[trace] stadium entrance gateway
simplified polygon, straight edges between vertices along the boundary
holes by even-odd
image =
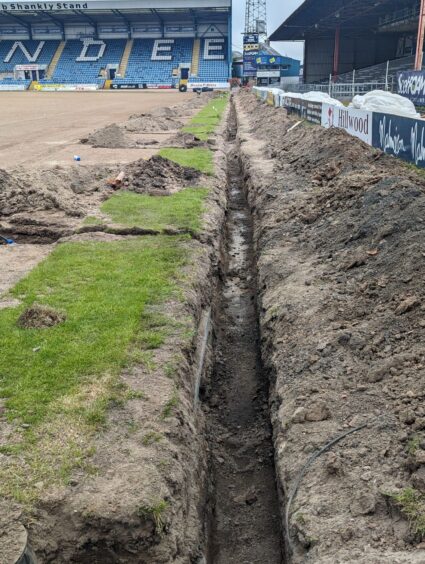
[[[179,88],[183,79],[189,88],[226,88],[231,74],[231,0],[91,0],[86,2],[0,2],[0,90],[17,89],[51,90],[54,84],[56,90],[84,89],[115,88]]]

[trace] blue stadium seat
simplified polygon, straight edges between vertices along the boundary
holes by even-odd
[[[14,53],[9,62],[5,62],[4,60],[16,42],[11,40],[0,41],[0,72],[13,72],[15,65],[31,64],[20,48],[17,48]],[[60,41],[45,41],[43,46],[34,64],[45,65],[49,65],[56,51]],[[26,40],[21,42],[31,56],[35,53],[41,42],[37,40]]]
[[[218,45],[222,45],[222,49],[218,50],[210,50],[210,56],[225,57],[222,59],[205,59],[205,44],[207,40],[203,39],[201,43],[201,47],[200,60],[197,79],[196,82],[227,82],[229,78],[229,66],[227,52],[227,38],[222,42],[215,44]]]
[[[63,51],[51,80],[47,82],[60,83],[92,84],[104,82],[105,78],[99,76],[102,69],[106,68],[110,64],[119,65],[125,48],[126,43],[126,39],[117,39],[113,40],[105,40],[106,47],[102,57],[97,59],[99,51],[99,45],[92,45],[88,50],[86,56],[88,58],[93,57],[92,61],[78,61],[83,49],[84,45],[83,41],[77,40],[68,40]],[[40,81],[45,83],[46,81]]]
[[[159,49],[154,57],[156,39],[135,39],[128,63],[125,78],[116,77],[113,83],[120,84],[136,83],[151,86],[178,86],[178,77],[173,75],[173,71],[181,64],[191,65],[194,42],[194,38],[176,38],[167,44],[167,40],[159,40]],[[103,44],[88,44],[84,54],[84,40],[68,40],[51,79],[39,81],[44,83],[104,84],[105,77],[100,75],[102,69],[106,69],[108,65],[120,65],[126,43],[125,39],[103,40]],[[190,77],[192,81],[204,83],[213,82],[227,82],[229,75],[227,48],[227,38],[210,39],[210,48],[208,52],[207,39],[202,39],[198,75]],[[15,41],[0,41],[0,72],[13,72],[15,65],[30,63],[20,48],[16,49],[8,63],[3,62],[15,43]],[[59,45],[59,41],[45,41],[35,63],[49,66]],[[40,41],[22,41],[31,57],[40,45]],[[166,46],[170,50],[160,50]]]
[[[179,64],[190,64],[192,60],[193,44],[193,39],[189,38],[179,38],[170,43],[170,51],[158,51],[158,56],[171,56],[171,60],[152,60],[152,56],[154,51],[155,39],[138,39],[134,40],[133,48],[129,59],[125,78],[115,78],[114,83],[119,84],[134,83],[152,85],[167,86],[176,85],[179,80],[171,74],[174,68],[178,68]],[[162,39],[160,44],[163,45]]]

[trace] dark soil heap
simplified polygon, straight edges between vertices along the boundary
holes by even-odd
[[[278,474],[285,491],[290,493],[304,465],[313,453],[346,430],[358,430],[318,458],[306,473],[289,511],[288,543],[293,550],[290,562],[324,564],[338,562],[419,564],[425,561],[423,538],[425,531],[425,354],[422,342],[425,336],[425,183],[421,174],[341,131],[303,125],[285,134],[293,122],[281,108],[282,131],[274,132],[269,109],[243,93],[238,102],[241,126],[242,147],[255,219],[264,359],[275,381],[272,390],[273,419]],[[260,148],[258,136],[268,141]]]
[[[81,142],[89,144],[94,148],[109,148],[113,149],[122,148],[130,148],[136,145],[130,140],[128,140],[123,132],[121,127],[116,124],[111,124],[90,134],[87,139],[82,139]]]
[[[108,177],[115,168],[109,167],[83,166],[65,167],[56,166],[49,169],[38,169],[30,171],[23,169],[17,169],[9,173],[0,169],[0,216],[9,219],[16,214],[28,212],[49,211],[58,211],[70,217],[80,217],[85,215],[85,209],[93,198],[99,199],[103,194],[93,195],[99,191],[104,192],[104,179]]]
[[[34,304],[25,310],[18,319],[17,323],[19,327],[29,329],[37,329],[51,327],[56,325],[62,322],[66,319],[65,315],[50,307],[38,304]]]
[[[179,132],[176,136],[171,139],[166,145],[173,147],[182,147],[186,148],[203,147],[208,145],[208,143],[202,140],[198,137],[191,133],[183,132]]]
[[[180,189],[196,184],[202,174],[195,169],[184,167],[160,156],[156,155],[147,160],[139,160],[129,165],[126,169],[126,179],[122,186],[129,190],[139,193],[150,193],[158,191],[169,193],[177,191]]]
[[[15,209],[20,205],[21,196],[24,191],[23,186],[10,174],[0,168],[0,215],[7,216],[19,210]]]

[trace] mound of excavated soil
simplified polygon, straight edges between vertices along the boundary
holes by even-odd
[[[104,180],[111,172],[111,168],[103,167],[100,171],[98,167],[62,167],[58,166],[50,169],[32,170],[19,169],[10,173],[0,169],[0,217],[8,217],[20,213],[53,210],[60,211],[71,217],[82,217],[85,213],[86,205],[95,191],[104,190]]]
[[[253,97],[252,93],[245,91],[241,91],[238,95],[242,105],[250,108],[252,112],[250,120],[250,130],[259,137],[267,140],[268,142],[266,154],[269,154],[273,146],[273,142],[277,141],[281,142],[283,136],[290,127],[294,125],[295,121],[288,117],[287,113],[281,108],[276,108],[265,104],[259,100]]]
[[[131,140],[127,139],[121,127],[116,124],[111,124],[90,134],[87,139],[82,139],[81,142],[89,144],[94,148],[109,148],[113,149],[122,148],[130,148],[136,146]]]
[[[195,169],[184,167],[160,156],[156,155],[148,160],[139,160],[129,165],[126,169],[126,179],[122,185],[127,189],[139,193],[157,193],[166,192],[170,193],[195,184],[201,176],[201,173]]]
[[[65,315],[48,306],[38,304],[34,304],[25,310],[18,319],[17,323],[19,327],[28,329],[37,328],[45,328],[54,326],[64,321],[66,317]]]
[[[167,146],[176,147],[192,148],[205,146],[208,144],[191,133],[185,132],[179,132],[166,144]]]
[[[413,512],[423,522],[425,511],[425,410],[424,406],[425,372],[424,338],[425,268],[425,180],[402,163],[379,152],[342,131],[302,125],[286,134],[274,132],[268,108],[243,95],[237,105],[242,125],[241,137],[250,141],[241,147],[247,156],[243,157],[250,177],[249,197],[255,216],[264,361],[274,377],[271,391],[278,475],[286,491],[291,492],[304,465],[313,453],[347,430],[357,431],[316,459],[303,478],[290,512],[288,535],[292,542],[294,564],[308,561],[326,564],[333,562],[425,562],[422,539],[403,492],[416,491]],[[262,161],[257,137],[266,139]],[[284,132],[293,120],[283,116]],[[263,117],[263,128],[256,127]]]
[[[128,122],[126,122],[125,127],[126,131],[134,133],[147,133],[177,130],[183,126],[183,123],[175,117],[169,116],[164,116],[149,114],[141,114],[137,116],[132,116]]]

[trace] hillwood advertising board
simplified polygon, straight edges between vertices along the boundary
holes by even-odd
[[[322,106],[321,125],[326,128],[334,127],[343,129],[353,136],[357,137],[368,144],[388,154],[414,164],[421,168],[425,168],[425,120],[405,117],[389,114],[366,111],[349,107],[347,108],[324,103],[313,103]],[[306,108],[312,103],[301,99],[287,96],[282,91],[277,97],[276,106],[280,105],[286,108],[289,113],[294,113],[317,124],[317,118],[312,108],[309,113]],[[257,90],[257,96],[264,100],[264,94],[267,94],[267,89]]]
[[[324,103],[322,107],[321,125],[326,128],[335,127],[343,129],[352,135],[371,145],[372,145],[372,112],[351,108],[341,107]]]

